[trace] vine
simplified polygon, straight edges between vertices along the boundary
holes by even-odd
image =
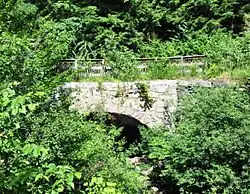
[[[115,98],[120,98],[121,100],[121,104],[124,104],[125,100],[126,96],[127,98],[128,96],[125,86],[121,87],[120,87],[119,83],[118,85],[117,92],[115,96]]]
[[[120,86],[118,83],[117,92],[115,96],[117,98],[127,96],[126,91],[126,90],[125,86],[121,87]]]
[[[100,82],[99,80],[97,87],[98,90],[100,91],[104,90],[103,82]]]
[[[145,104],[141,105],[141,108],[143,108],[145,112],[148,108],[149,111],[151,109],[154,102],[152,97],[149,96],[148,90],[148,86],[144,83],[136,83],[136,86],[138,90],[137,92],[139,95],[140,101],[143,101],[144,103]]]

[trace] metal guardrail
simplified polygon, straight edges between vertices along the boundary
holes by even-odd
[[[85,74],[91,74],[92,76],[105,75],[106,72],[108,72],[112,71],[112,67],[108,65],[109,61],[104,59],[64,59],[66,60],[61,60],[57,66],[57,70],[60,72],[70,69],[81,70],[85,71]],[[206,57],[206,55],[190,55],[186,56],[176,56],[164,58],[139,58],[133,59],[136,61],[141,64],[136,66],[137,69],[143,72],[147,71],[148,65],[147,63],[154,62],[169,62],[170,64],[182,67],[187,67],[193,65],[195,65],[202,69],[202,68],[205,64],[205,62],[200,60],[204,60]],[[199,62],[196,61],[199,60]]]

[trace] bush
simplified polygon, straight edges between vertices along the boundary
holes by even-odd
[[[185,97],[178,115],[179,120],[177,128],[174,133],[168,133],[151,141],[149,146],[150,152],[150,157],[158,165],[159,175],[157,183],[164,186],[165,190],[169,192],[174,191],[178,193],[246,193],[250,192],[249,188],[250,180],[249,167],[250,163],[249,149],[250,151],[250,134],[249,130],[250,124],[249,120],[250,112],[250,98],[249,94],[237,91],[231,89],[220,88],[216,89],[197,89],[193,95]]]
[[[56,102],[52,101],[34,107],[33,111],[28,110],[24,111],[26,106],[31,107],[30,104],[25,104],[25,100],[15,102],[16,106],[10,107],[18,110],[14,111],[7,107],[1,114],[1,127],[5,127],[6,131],[0,131],[0,192],[23,193],[58,193],[62,192],[71,193],[77,193],[81,192],[86,193],[105,193],[109,192],[118,193],[136,193],[145,189],[146,185],[145,179],[134,169],[128,161],[128,156],[123,153],[115,153],[114,148],[115,138],[119,130],[112,128],[108,129],[101,125],[91,122],[85,120],[84,116],[74,111],[69,110],[66,99]],[[5,96],[5,101],[0,101],[1,105],[6,106],[8,100],[10,106],[15,100],[13,90],[6,90],[0,94]],[[11,121],[7,119],[4,120],[2,116],[7,115],[6,112],[14,118]],[[9,98],[7,91],[13,91],[9,93]]]
[[[207,61],[206,61],[208,65],[205,72],[207,78],[223,76],[221,75],[226,74],[228,78],[241,79],[245,79],[249,70],[250,50],[249,44],[250,38],[249,32],[245,32],[241,37],[235,37],[231,34],[227,32],[221,30],[217,30],[210,34],[199,33],[197,32],[190,36],[184,40],[179,40],[175,39],[171,41],[161,42],[157,39],[153,39],[150,43],[142,45],[141,50],[141,56],[160,57],[167,57],[175,55],[184,55],[203,54],[207,55]],[[164,71],[164,67],[160,65],[159,71]],[[182,75],[178,75],[179,77]]]

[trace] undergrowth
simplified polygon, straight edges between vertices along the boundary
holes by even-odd
[[[211,78],[222,79],[240,81],[247,80],[250,76],[250,33],[246,32],[239,37],[234,37],[230,34],[222,31],[217,31],[210,35],[198,34],[188,40],[182,41],[176,40],[164,42],[160,42],[156,39],[153,39],[150,43],[146,44],[141,47],[141,55],[127,51],[127,52],[115,52],[110,57],[106,65],[111,66],[112,70],[107,72],[102,76],[95,77],[86,75],[85,77],[80,77],[78,81],[96,81],[100,80],[105,81],[129,81],[142,80],[165,79],[213,79]],[[148,57],[163,57],[165,58],[171,56],[171,54],[182,55],[205,54],[207,57],[203,60],[199,60],[192,62],[189,67],[183,67],[179,66],[180,62],[170,61],[169,60],[163,61],[148,62],[143,64],[136,61],[135,58],[139,56]],[[147,67],[146,71],[136,68],[139,65],[146,65]],[[197,64],[201,62],[205,63],[202,69]],[[155,56],[151,56],[153,52]]]

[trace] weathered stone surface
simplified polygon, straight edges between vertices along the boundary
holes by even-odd
[[[119,113],[128,115],[133,117],[137,119],[141,122],[151,127],[157,125],[169,125],[169,116],[173,115],[176,109],[178,101],[178,87],[200,86],[207,87],[211,87],[212,83],[208,81],[192,80],[188,81],[170,80],[156,80],[152,81],[139,81],[144,84],[148,87],[148,95],[152,100],[152,106],[145,110],[143,107],[145,105],[145,101],[139,98],[139,91],[137,85],[138,82],[120,82],[122,83],[108,82],[101,83],[93,82],[75,82],[67,83],[62,87],[65,89],[73,89],[71,95],[73,98],[72,108],[78,109],[82,112],[92,112],[101,111]]]

